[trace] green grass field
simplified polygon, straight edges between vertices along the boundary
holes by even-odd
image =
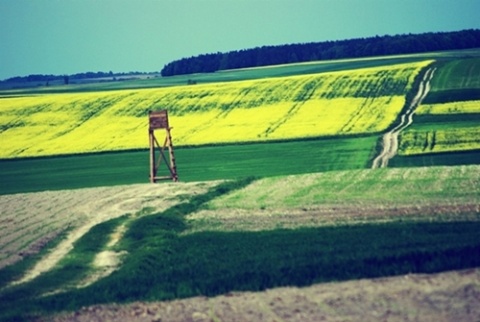
[[[105,222],[94,227],[74,244],[73,250],[53,270],[27,283],[0,290],[0,318],[5,320],[31,317],[63,310],[74,310],[87,305],[116,302],[167,300],[196,296],[213,296],[234,291],[258,291],[281,286],[304,286],[316,283],[417,273],[429,273],[480,266],[480,224],[478,220],[468,221],[460,213],[452,214],[447,222],[436,214],[424,215],[420,209],[415,220],[403,217],[352,224],[347,222],[308,227],[301,225],[290,228],[263,229],[259,220],[254,230],[220,228],[215,231],[205,228],[202,220],[191,220],[188,216],[200,210],[218,208],[220,215],[227,209],[220,205],[230,198],[236,199],[230,206],[248,207],[237,198],[239,194],[253,194],[257,198],[262,198],[257,192],[267,195],[262,186],[270,187],[293,178],[281,177],[257,181],[252,178],[229,181],[213,187],[206,193],[193,196],[161,213],[145,216],[129,215]],[[409,196],[414,185],[419,191],[418,205],[428,205],[429,201],[442,200],[443,205],[464,200],[478,200],[478,166],[473,167],[412,169],[407,172],[397,169],[366,170],[323,173],[312,182],[308,175],[298,177],[298,182],[286,193],[303,195],[302,187],[310,191],[322,189],[335,195],[349,189],[356,192],[358,196],[345,201],[361,205],[389,198],[399,207],[411,204]],[[108,238],[121,223],[127,227],[122,239],[114,248],[126,254],[119,270],[91,285],[83,288],[72,287],[89,273],[94,255],[106,247]],[[296,206],[306,204],[300,199],[287,198],[270,204],[281,209],[284,205]],[[461,196],[465,187],[472,190],[470,196]],[[449,173],[441,181],[437,180],[439,173]],[[350,184],[343,182],[348,176],[355,178]],[[331,202],[327,199],[315,201],[319,205]],[[373,181],[375,186],[372,192],[367,191]],[[63,288],[61,293],[47,294]],[[445,197],[447,187],[452,193]]]
[[[373,171],[369,169],[364,169],[315,173],[290,176],[278,176],[260,179],[245,188],[215,199],[207,205],[210,210],[242,209],[253,212],[261,208],[267,209],[286,208],[305,208],[331,204],[340,205],[356,205],[360,208],[364,202],[368,201],[369,205],[394,206],[413,204],[417,205],[432,204],[441,205],[446,200],[453,198],[458,201],[469,203],[476,200],[480,193],[480,186],[476,187],[480,176],[477,172],[480,167],[474,166],[436,167],[429,167],[402,169],[398,168],[384,168]],[[471,180],[472,186],[466,190],[465,180]]]
[[[375,152],[376,136],[339,138],[282,142],[183,148],[175,149],[176,162],[180,180],[186,182],[225,179],[232,179],[249,176],[261,177],[349,169],[367,168]],[[139,151],[96,154],[58,157],[5,160],[0,160],[0,194],[49,190],[55,190],[149,182],[149,155],[147,150]]]
[[[425,99],[424,103],[428,104],[454,102],[458,101],[479,100],[480,98],[480,72],[480,58],[467,58],[463,59],[457,59],[451,60],[442,64],[432,81],[432,87],[430,92]]]
[[[397,156],[390,161],[389,165],[393,167],[416,167],[431,166],[442,165],[453,166],[461,164],[479,164],[480,156],[480,150],[471,150],[467,151],[436,153],[425,153],[416,155],[406,156]]]

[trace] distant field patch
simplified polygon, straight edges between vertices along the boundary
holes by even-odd
[[[442,64],[435,73],[431,83],[431,90],[422,105],[416,110],[413,125],[400,135],[399,156],[410,156],[426,154],[435,154],[449,152],[475,151],[480,149],[480,91],[480,59],[475,58],[458,59]],[[469,154],[459,155],[459,163],[463,155],[469,158]]]
[[[233,142],[258,141],[339,135],[346,135],[382,132],[393,122],[404,105],[406,93],[410,90],[415,76],[432,61],[418,62],[327,73],[234,82],[164,88],[82,93],[49,94],[4,98],[0,99],[0,139],[2,143],[0,158],[39,156],[145,148],[148,144],[146,132],[148,110],[169,109],[175,145],[215,144]]]
[[[437,114],[435,115],[452,114],[465,114],[480,113],[480,100],[476,100],[472,101],[452,102],[447,103],[437,104],[425,104],[418,107],[416,111],[416,115]]]
[[[475,150],[480,149],[480,128],[478,125],[480,121],[480,101],[467,101],[463,102],[454,102],[439,104],[435,104],[421,105],[417,110],[414,125],[404,133],[401,134],[400,145],[400,155],[406,155]]]
[[[377,136],[368,136],[277,142],[180,148],[174,149],[180,181],[185,182],[206,181],[222,179],[232,179],[250,176],[263,177],[325,171],[367,168],[374,151]],[[148,150],[132,151],[53,157],[0,160],[0,195],[24,192],[69,189],[88,187],[109,186],[148,182]],[[162,170],[167,171],[165,166]]]
[[[431,131],[409,131],[402,135],[401,144],[401,155],[410,155],[426,153],[430,153],[449,152],[475,150],[480,149],[480,129],[477,125],[472,127],[468,127],[444,129]]]
[[[326,172],[322,173],[264,178],[255,182],[247,187],[209,202],[208,209],[215,210],[235,209],[256,210],[261,208],[271,209],[310,207],[322,205],[355,205],[360,207],[366,204],[384,206],[407,204],[423,205],[427,204],[440,205],[446,200],[454,199],[458,202],[465,204],[478,202],[480,191],[480,181],[479,166],[438,167],[432,167],[401,169],[379,169],[375,171],[364,169]]]
[[[439,68],[432,81],[432,88],[425,100],[426,104],[446,103],[450,102],[480,100],[480,58],[468,58],[464,59],[455,59],[448,62]]]
[[[445,220],[479,220],[478,204],[480,193],[480,177],[478,164],[468,166],[457,166],[368,169],[323,172],[313,174],[272,177],[259,179],[246,187],[211,201],[199,211],[187,217],[193,231],[208,230],[244,230],[253,231],[283,228],[314,227],[327,225],[349,223],[380,222],[411,219],[428,221]]]

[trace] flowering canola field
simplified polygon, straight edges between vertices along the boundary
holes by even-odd
[[[148,110],[168,109],[174,145],[194,145],[287,139],[381,132],[390,126],[404,106],[406,93],[410,90],[415,77],[422,68],[429,65],[431,61],[419,62],[337,72],[233,82],[151,89],[143,89],[81,93],[49,94],[0,98],[0,158],[53,155],[146,148],[148,144]]]
[[[433,125],[415,126],[415,120],[413,128],[401,133],[399,155],[415,155],[427,153],[432,153],[475,150],[480,149],[480,129],[478,126],[478,117],[480,114],[480,101],[476,100],[470,101],[452,102],[437,104],[430,104],[420,105],[416,111],[416,115],[421,116],[429,116],[433,121]],[[434,122],[437,118],[441,118],[440,122]]]

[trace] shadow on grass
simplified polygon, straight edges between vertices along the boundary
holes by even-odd
[[[480,266],[480,223],[464,222],[442,223],[408,223],[404,222],[335,227],[312,228],[255,232],[204,232],[181,236],[177,234],[181,224],[167,217],[164,222],[166,230],[160,228],[156,233],[157,238],[146,237],[149,241],[141,246],[136,242],[136,248],[126,260],[122,269],[88,288],[38,300],[40,306],[54,311],[67,308],[73,309],[96,303],[123,302],[142,300],[166,300],[200,295],[213,296],[233,291],[257,291],[280,286],[305,286],[313,283],[388,276],[411,273],[429,273]]]
[[[408,156],[396,156],[389,162],[389,166],[394,167],[413,167],[436,166],[445,166],[468,165],[480,164],[480,150],[478,150],[461,151],[430,153]]]

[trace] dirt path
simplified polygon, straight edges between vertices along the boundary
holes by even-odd
[[[398,152],[398,139],[399,133],[409,126],[413,121],[413,115],[416,109],[421,103],[426,96],[430,89],[430,82],[433,76],[435,69],[428,69],[419,85],[418,91],[406,111],[401,115],[399,124],[390,131],[384,134],[382,141],[383,150],[381,152],[373,161],[372,165],[372,169],[387,167],[389,160],[393,158]]]

